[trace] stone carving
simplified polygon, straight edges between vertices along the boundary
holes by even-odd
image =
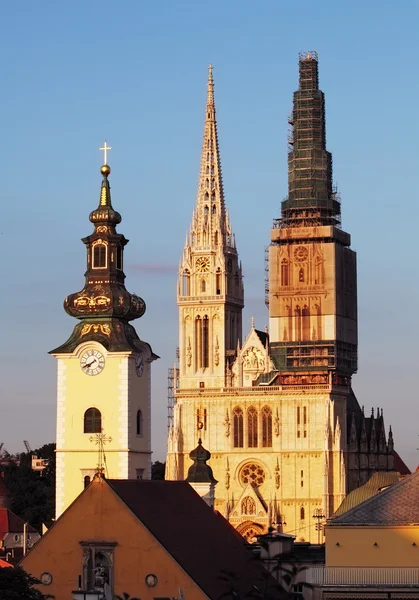
[[[228,411],[227,409],[226,413],[226,417],[224,421],[225,431],[225,436],[228,437],[230,436],[230,421]]]
[[[188,339],[188,345],[186,353],[187,365],[189,367],[191,366],[192,360],[192,353],[190,337]]]
[[[214,360],[216,367],[217,365],[218,367],[220,358],[219,353],[219,347],[218,336],[216,336],[216,340],[214,356]]]
[[[274,422],[274,430],[276,437],[278,437],[280,433],[280,422],[278,413],[278,409],[276,409],[276,412]]]
[[[261,353],[258,349],[254,347],[250,347],[243,355],[243,366],[245,370],[253,370],[260,371],[264,369],[265,365],[265,361]]]

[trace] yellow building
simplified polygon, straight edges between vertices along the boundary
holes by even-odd
[[[325,600],[355,599],[359,598],[376,600],[392,598],[402,599],[419,598],[419,503],[419,471],[389,485],[391,478],[376,475],[370,486],[363,486],[362,494],[368,498],[359,504],[355,495],[351,500],[355,505],[347,511],[331,518],[326,525],[326,563],[324,567],[312,567],[306,572],[305,579],[315,586],[313,593],[314,597]],[[379,479],[384,486],[380,490],[374,489]]]
[[[206,505],[187,482],[106,480],[97,476],[83,493],[77,498],[19,564],[42,583],[37,587],[45,594],[50,594],[57,600],[69,600],[76,589],[99,593],[105,598],[122,597],[124,593],[146,600],[176,598],[195,600],[220,600],[234,586],[240,597],[257,586],[263,590],[268,584],[262,564],[254,560],[250,551],[225,520]],[[222,576],[229,572],[234,575],[231,583]]]
[[[320,521],[332,515],[348,492],[367,481],[374,471],[393,470],[393,438],[386,436],[382,410],[366,418],[352,390],[351,379],[357,368],[357,297],[356,254],[350,247],[350,235],[341,229],[339,197],[332,183],[332,156],[326,149],[325,101],[318,82],[318,62],[315,52],[299,56],[299,89],[295,92],[291,122],[292,132],[288,158],[289,192],[271,232],[267,300],[269,307],[269,331],[258,331],[254,326],[242,342],[242,310],[244,303],[242,270],[224,196],[215,110],[213,74],[210,67],[197,201],[180,263],[177,296],[179,311],[179,364],[172,421],[169,430],[166,477],[173,480],[187,478],[188,455],[200,439],[211,454],[210,462],[217,484],[214,504],[245,537],[252,538],[274,523],[301,541],[318,542]],[[257,203],[263,200],[255,198],[252,210],[257,219]]]
[[[146,305],[141,298],[127,291],[124,284],[125,276],[123,269],[124,248],[128,240],[115,230],[122,216],[112,208],[109,180],[110,168],[106,163],[107,146],[105,142],[105,163],[100,170],[103,176],[98,207],[89,215],[95,231],[83,240],[87,250],[87,265],[85,286],[82,291],[69,295],[64,302],[65,312],[80,320],[67,342],[50,352],[58,360],[56,463],[56,517],[60,515],[91,480],[98,467],[108,476],[114,478],[149,478],[151,474],[151,437],[150,414],[151,363],[156,357],[147,343],[140,340],[130,321],[143,316]],[[106,446],[106,459],[103,451]]]

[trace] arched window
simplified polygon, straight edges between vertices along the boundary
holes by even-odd
[[[219,236],[218,231],[215,231],[214,238],[214,244],[217,245],[218,245],[219,241]]]
[[[212,214],[216,214],[216,206],[215,203],[212,207]]]
[[[233,439],[234,447],[239,448],[243,448],[243,412],[240,407],[236,407],[233,411]]]
[[[281,262],[281,285],[284,286],[288,286],[289,284],[289,264],[287,259],[283,258]]]
[[[301,310],[300,306],[297,305],[294,312],[295,312],[295,338],[297,341],[301,341],[301,337],[302,333],[301,328]]]
[[[182,295],[185,296],[189,296],[190,294],[190,274],[189,270],[185,270],[183,273],[182,280]]]
[[[136,420],[136,434],[139,435],[143,435],[143,417],[142,412],[140,409],[137,411]]]
[[[102,427],[101,412],[96,408],[89,408],[84,415],[84,433],[102,433]]]
[[[221,294],[221,287],[222,283],[221,274],[221,270],[219,267],[216,272],[216,294],[219,295]],[[217,235],[217,232],[216,233]],[[217,238],[218,240],[218,237]]]
[[[209,214],[209,209],[208,205],[205,205],[204,210],[204,214],[207,215]]]
[[[213,176],[215,172],[214,168],[214,165],[212,165],[211,172],[211,173]]]
[[[304,507],[301,507],[300,510],[300,520],[304,520],[305,518],[305,511]]]
[[[258,446],[258,417],[256,409],[254,407],[250,407],[247,412],[248,436],[248,447],[253,448]]]
[[[305,340],[310,340],[310,314],[309,309],[307,305],[304,305],[304,306],[302,310],[302,339]]]
[[[86,475],[84,478],[84,488],[87,488],[90,483],[91,479],[89,475]]]
[[[211,189],[215,189],[215,179],[212,179],[211,184]]]
[[[208,165],[206,168],[206,173],[209,174],[210,174],[210,169]]]
[[[93,248],[93,261],[92,268],[105,268],[106,266],[107,252],[107,248],[105,244],[101,243],[97,243]]]
[[[209,319],[206,314],[203,319],[203,332],[202,336],[203,340],[203,350],[202,354],[203,358],[203,362],[202,367],[207,369],[209,366]]]
[[[272,447],[272,411],[270,407],[264,406],[262,409],[262,447]]]
[[[252,498],[248,496],[242,500],[241,506],[241,510],[242,514],[247,515],[255,515],[256,513],[256,504],[253,498]]]
[[[304,282],[305,279],[304,274],[304,269],[302,266],[299,270],[299,282]]]
[[[322,333],[322,327],[321,310],[319,305],[315,305],[316,315],[316,339],[321,339]]]
[[[200,368],[202,364],[202,320],[200,316],[197,316],[195,323],[195,345],[196,351],[197,361],[196,368]]]
[[[118,270],[122,270],[123,269],[123,265],[122,258],[123,257],[122,248],[121,246],[117,246],[116,253],[116,267]]]
[[[207,178],[205,184],[206,188],[209,188],[209,181]]]
[[[206,290],[206,283],[205,279],[202,279],[201,282],[201,286],[200,290],[203,294]]]

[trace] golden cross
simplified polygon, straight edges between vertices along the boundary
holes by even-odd
[[[99,150],[104,152],[104,165],[107,165],[107,151],[111,150],[113,148],[108,146],[105,139],[104,145],[101,149],[100,147]]]

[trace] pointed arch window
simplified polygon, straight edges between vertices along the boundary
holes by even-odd
[[[206,314],[201,320],[200,316],[197,317],[195,322],[196,332],[195,330],[197,357],[197,368],[209,368],[209,319]]]
[[[207,215],[209,214],[209,209],[208,205],[205,205],[204,210],[204,214]]]
[[[217,210],[216,212],[216,206],[217,205],[213,204],[212,209],[212,214],[216,214]]]
[[[143,418],[142,411],[139,409],[138,409],[136,417],[136,434],[140,436],[144,435],[143,434]]]
[[[206,168],[206,173],[209,174],[210,174],[210,168],[208,165]]]
[[[211,189],[215,189],[215,180],[214,177],[211,181]]]
[[[101,242],[97,242],[93,247],[93,255],[92,268],[105,268],[107,263],[107,246]]]
[[[86,410],[84,414],[84,433],[102,433],[102,423],[101,412],[96,408],[93,407]]]
[[[207,178],[205,184],[206,188],[209,188],[209,181]]]
[[[262,447],[272,447],[272,411],[270,407],[264,406],[262,409]]]
[[[186,269],[183,273],[182,280],[182,295],[185,296],[189,296],[190,294],[190,274],[189,270]]]
[[[305,280],[305,276],[304,269],[302,266],[299,270],[299,282],[304,282]]]
[[[254,448],[258,446],[258,415],[256,410],[254,407],[250,407],[247,412],[248,439],[248,448]]]
[[[200,289],[201,293],[205,293],[206,289],[206,282],[204,278],[203,280],[202,278],[201,283]]]
[[[217,245],[218,245],[219,241],[219,235],[217,230],[214,235],[214,244]]]
[[[242,448],[244,440],[243,429],[243,410],[239,407],[235,407],[233,411],[233,443],[235,448]]]
[[[281,262],[281,285],[284,286],[288,286],[289,284],[289,264],[287,259],[283,258]]]
[[[309,307],[305,304],[302,310],[302,339],[305,340],[310,340],[310,314]]]
[[[301,341],[302,337],[301,324],[301,310],[300,306],[297,305],[294,312],[295,312],[295,338],[297,341]]]
[[[222,277],[220,268],[217,268],[216,273],[216,294],[219,295],[221,294]],[[218,241],[218,232],[216,232],[217,238]]]
[[[300,520],[305,520],[305,511],[304,507],[301,507],[300,510]]]

